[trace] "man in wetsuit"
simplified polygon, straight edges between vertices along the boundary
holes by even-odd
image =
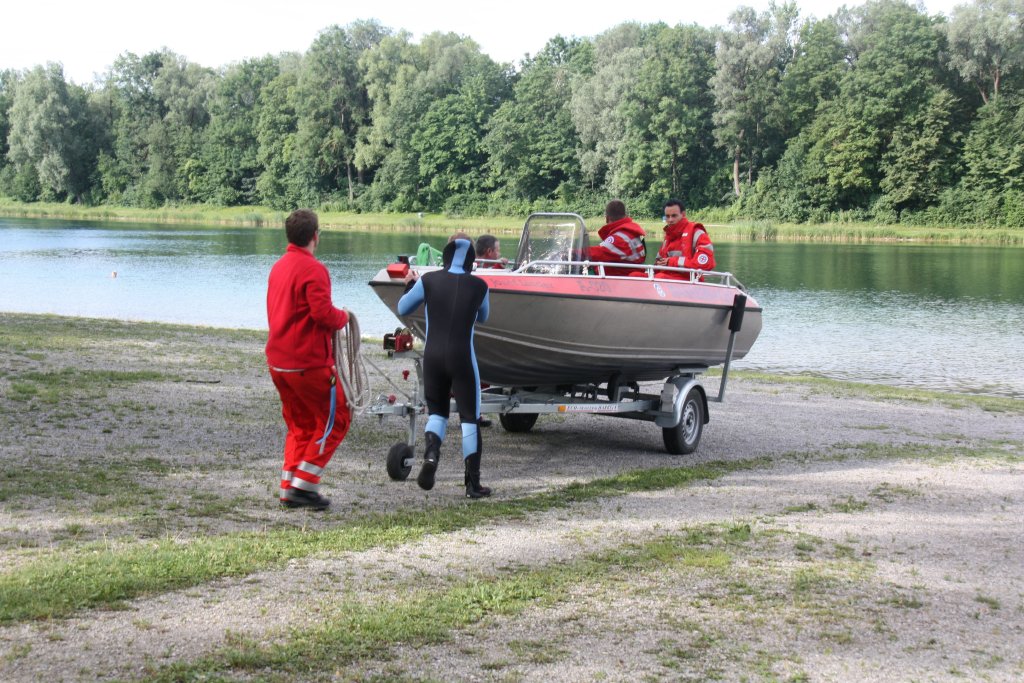
[[[472,241],[456,233],[443,251],[443,270],[426,273],[421,278],[409,280],[407,291],[398,303],[399,315],[408,315],[421,305],[425,305],[427,333],[423,355],[424,391],[429,415],[425,428],[425,448],[423,464],[417,479],[419,486],[425,490],[432,489],[450,414],[450,398],[454,394],[461,421],[466,496],[475,499],[491,495],[491,489],[480,484],[480,468],[482,445],[479,429],[480,411],[480,384],[473,343],[474,323],[486,321],[489,311],[488,287],[485,281],[471,274],[475,253]]]

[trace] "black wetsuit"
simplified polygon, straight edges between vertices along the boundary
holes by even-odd
[[[454,394],[462,425],[464,458],[481,450],[477,424],[480,414],[480,384],[473,342],[474,326],[477,321],[485,321],[489,311],[488,285],[483,280],[471,274],[475,254],[471,242],[460,238],[448,244],[443,252],[444,269],[424,274],[399,301],[398,310],[401,315],[409,314],[424,303],[427,331],[423,360],[424,387],[429,416],[425,431],[436,433],[443,441],[450,412],[450,397]]]

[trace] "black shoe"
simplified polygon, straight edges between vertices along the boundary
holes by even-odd
[[[318,512],[324,510],[330,506],[330,500],[317,492],[312,492],[292,487],[287,490],[285,494],[285,505],[290,508],[307,507]]]
[[[493,424],[492,420],[483,418],[481,418],[476,422],[480,428],[487,428],[492,426]]]
[[[417,478],[417,482],[420,488],[424,490],[431,490],[435,482],[435,473],[439,463],[441,440],[437,435],[432,432],[425,432],[426,447],[424,453],[424,458],[422,466]]]
[[[479,451],[465,458],[465,476],[466,498],[477,499],[490,496],[492,492],[491,488],[480,485],[480,468],[481,454]]]

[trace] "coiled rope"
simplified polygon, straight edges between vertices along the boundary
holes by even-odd
[[[361,335],[358,320],[354,313],[345,309],[349,317],[348,324],[342,329],[335,331],[333,340],[335,364],[347,402],[351,414],[363,413],[369,404],[369,378],[360,352],[361,344]]]

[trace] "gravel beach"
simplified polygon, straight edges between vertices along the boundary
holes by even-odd
[[[383,462],[389,445],[404,438],[405,423],[362,415],[325,473],[325,492],[334,503],[326,514],[280,509],[275,502],[283,429],[276,395],[263,367],[260,333],[0,314],[0,461],[0,580],[0,681],[188,680],[591,681],[681,680],[796,681],[1023,680],[1024,671],[1024,403],[803,379],[734,375],[724,404],[713,404],[700,447],[692,456],[668,456],[654,424],[596,416],[542,417],[530,433],[508,433],[496,423],[484,432],[483,480],[497,490],[491,501],[465,501],[456,439],[446,444],[434,490],[388,479]],[[252,537],[316,539],[351,524],[390,515],[442,521],[417,537],[382,536],[356,549],[323,550],[171,587],[104,599],[51,616],[16,616],[16,589],[50,589],[32,577],[62,562],[86,567],[91,555],[121,557],[169,541],[174,547]],[[388,360],[367,342],[364,352],[400,389],[409,361]],[[398,626],[368,641],[374,617]],[[397,391],[372,369],[373,393]],[[242,656],[284,647],[281,660]],[[590,482],[607,487],[588,497],[575,492]],[[664,486],[653,478],[694,474]]]

